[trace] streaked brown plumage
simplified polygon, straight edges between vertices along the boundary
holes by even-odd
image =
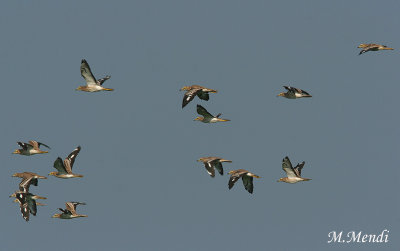
[[[364,48],[359,52],[359,56],[360,55],[366,52],[371,51],[388,50],[395,50],[392,48],[390,48],[384,45],[377,44],[371,43],[369,44],[361,44],[357,47],[360,48]]]
[[[86,205],[86,203],[78,202],[66,202],[66,209],[59,208],[59,210],[63,213],[59,214],[55,214],[51,217],[53,218],[68,219],[70,219],[82,217],[89,217],[86,215],[76,213],[76,206],[79,205]]]
[[[292,163],[291,165],[290,159],[286,156],[282,161],[282,169],[286,172],[287,176],[288,177],[280,178],[278,181],[278,182],[283,181],[281,182],[292,183],[290,184],[296,183],[302,181],[308,181],[312,179],[310,179],[301,177],[301,171],[304,166],[305,162],[303,160],[303,162],[296,165],[297,166],[293,168]]]
[[[253,192],[253,177],[256,178],[261,178],[261,177],[250,172],[246,170],[242,169],[237,169],[239,170],[234,170],[227,173],[231,175],[228,185],[228,186],[230,190],[238,179],[242,178],[243,183],[245,188],[248,192],[252,194]]]
[[[185,86],[180,89],[180,91],[186,91],[186,92],[183,98],[182,107],[183,108],[191,101],[193,100],[196,95],[201,99],[204,100],[208,101],[209,99],[209,93],[217,93],[217,90],[215,90],[207,88],[197,85],[193,85],[189,86]]]
[[[199,159],[196,161],[202,162],[204,163],[206,170],[211,177],[215,177],[215,168],[221,174],[219,175],[223,175],[223,170],[222,163],[225,162],[232,163],[232,161],[223,159],[218,157],[204,157]]]

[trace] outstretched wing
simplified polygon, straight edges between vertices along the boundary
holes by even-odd
[[[247,175],[243,175],[242,178],[243,184],[245,188],[248,192],[252,194],[253,192],[253,177]]]
[[[297,164],[295,168],[294,167],[294,172],[295,172],[297,177],[301,177],[301,171],[305,164],[305,161],[304,161],[301,163]]]
[[[223,167],[221,162],[218,161],[220,160],[214,162],[214,164],[215,169],[217,169],[217,170],[221,176],[222,174],[223,176]]]
[[[18,145],[24,150],[32,149],[33,146],[29,144],[21,142],[17,142]]]
[[[100,85],[101,85],[107,80],[111,78],[112,77],[108,75],[105,77],[97,80],[97,84]]]
[[[57,169],[60,174],[67,174],[67,171],[66,171],[62,160],[59,156],[55,161],[53,165],[53,167]]]
[[[188,103],[192,101],[197,94],[198,93],[202,90],[195,88],[193,88],[189,90],[184,94],[182,105],[182,108],[184,108]]]
[[[82,77],[85,79],[87,85],[95,85],[98,83],[93,75],[89,65],[85,59],[82,59],[80,69]]]
[[[31,176],[32,177],[27,177],[23,178],[19,185],[19,190],[25,193],[27,193],[29,192],[29,188],[31,184],[32,184],[36,186],[37,186],[38,182],[37,179],[36,179]]]
[[[76,206],[79,205],[86,205],[86,203],[78,202],[66,202],[66,210],[70,211],[72,214],[76,214]]]
[[[213,117],[205,108],[198,104],[197,107],[197,113],[203,116],[204,117]]]
[[[73,150],[64,161],[65,170],[69,173],[73,172],[72,171],[72,168],[74,164],[75,159],[77,156],[81,149],[81,147],[79,146]]]
[[[292,177],[297,177],[297,176],[288,157],[286,156],[282,161],[282,169],[286,172],[287,176],[287,177],[291,178]]]
[[[212,177],[215,177],[215,170],[213,164],[210,162],[204,162],[204,164],[208,174]]]
[[[237,170],[233,172],[230,177],[228,185],[229,189],[231,189],[240,177],[241,178],[244,174],[245,173],[240,170]]]
[[[209,100],[209,93],[201,91],[199,91],[198,93],[197,91],[197,96],[201,99],[207,101]]]

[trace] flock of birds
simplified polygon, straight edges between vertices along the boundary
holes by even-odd
[[[30,214],[36,216],[37,212],[37,206],[44,206],[45,204],[35,201],[39,199],[48,199],[31,193],[30,192],[30,185],[38,186],[38,179],[46,179],[48,178],[32,172],[14,173],[11,177],[17,177],[22,179],[19,185],[19,190],[9,196],[15,198],[15,202],[19,203],[21,213],[23,218],[27,221],[29,221]],[[83,175],[71,173],[76,158],[82,148],[78,145],[63,161],[59,156],[55,161],[53,166],[58,172],[51,172],[47,175],[65,179],[83,177]],[[80,68],[81,74],[86,82],[86,86],[79,86],[76,90],[88,92],[109,91],[113,91],[113,89],[103,87],[102,84],[111,77],[109,76],[96,80],[87,61],[83,58]],[[277,182],[295,183],[312,180],[310,179],[301,177],[301,171],[305,164],[305,161],[298,163],[294,168],[288,156],[282,159],[282,169],[286,172],[286,177],[280,178]],[[186,91],[183,98],[182,108],[189,104],[196,96],[201,99],[207,101],[209,100],[209,93],[217,93],[217,90],[207,88],[197,85],[183,86],[180,91]],[[259,178],[261,177],[249,171],[243,169],[239,169],[228,172],[230,176],[228,184],[230,190],[241,177],[245,188],[250,194],[254,191],[253,178]],[[223,162],[231,163],[232,161],[217,157],[202,157],[196,161],[203,163],[207,172],[211,177],[215,177],[215,169],[223,176]],[[40,149],[41,145],[49,149],[51,148],[43,143],[32,140],[28,143],[16,142],[21,148],[14,151],[13,154],[29,156],[37,154],[49,153]],[[52,218],[70,219],[89,216],[77,213],[75,208],[79,205],[86,205],[82,202],[65,202],[66,209],[58,208],[62,212],[53,215]],[[210,113],[201,105],[197,105],[197,113],[202,116],[194,119],[196,121],[200,121],[205,123],[227,122],[231,120],[220,118],[221,112],[215,116]],[[294,99],[312,97],[309,93],[301,89],[288,86],[283,86],[288,92],[282,92],[277,95],[290,99]],[[362,49],[359,55],[369,51],[390,50],[394,50],[384,45],[374,44],[361,44],[357,47]]]

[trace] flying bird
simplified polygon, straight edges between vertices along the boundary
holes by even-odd
[[[198,117],[194,119],[195,121],[198,120],[204,123],[211,123],[222,122],[231,121],[228,119],[223,119],[219,118],[222,114],[220,113],[216,116],[211,115],[205,108],[200,105],[197,105],[197,112],[198,114],[204,116],[202,117]]]
[[[82,77],[84,78],[86,82],[86,86],[80,86],[75,90],[79,90],[89,92],[108,91],[112,91],[115,89],[105,88],[101,85],[107,80],[112,76],[107,75],[107,76],[101,79],[96,80],[89,66],[89,65],[85,59],[82,59],[80,69]]]
[[[86,205],[85,203],[79,202],[66,202],[65,205],[66,205],[66,209],[58,208],[62,213],[60,214],[55,214],[51,217],[54,218],[67,219],[71,219],[81,217],[88,217],[87,215],[79,214],[76,213],[76,206],[79,205]]]
[[[305,162],[303,160],[303,162],[296,165],[297,166],[293,168],[292,163],[291,165],[290,159],[286,156],[282,161],[282,169],[286,172],[287,176],[288,177],[280,178],[278,181],[278,182],[283,181],[281,182],[292,183],[290,184],[296,183],[302,181],[308,181],[312,179],[310,179],[301,177],[301,171],[304,166]]]
[[[30,172],[25,172],[21,173],[15,173],[11,176],[13,177],[17,177],[22,178],[22,179],[19,185],[19,190],[23,192],[29,192],[29,188],[31,184],[35,186],[39,185],[38,184],[38,179],[47,179],[47,177],[38,175],[38,174]]]
[[[196,95],[201,99],[204,100],[208,101],[209,99],[209,93],[217,93],[217,90],[215,90],[207,88],[197,85],[193,85],[191,86],[185,86],[180,89],[180,91],[186,91],[183,98],[182,107],[183,108],[190,102],[193,100]]]
[[[256,178],[262,178],[246,170],[242,169],[237,169],[239,170],[234,170],[229,172],[228,174],[232,175],[231,176],[229,180],[228,186],[230,190],[234,185],[235,183],[238,179],[242,178],[243,183],[245,188],[248,192],[252,194],[253,192],[253,177]]]
[[[392,48],[390,48],[384,45],[376,44],[370,43],[372,44],[361,44],[357,47],[360,48],[364,48],[359,52],[359,56],[360,55],[366,52],[371,51],[388,50],[395,50]]]
[[[290,99],[294,99],[308,97],[312,97],[310,94],[303,90],[296,88],[288,86],[283,86],[287,91],[286,93],[282,92],[277,95],[278,97],[281,96]]]
[[[64,161],[59,157],[54,161],[53,167],[57,169],[59,171],[57,172],[50,172],[49,175],[52,175],[59,178],[65,178],[63,179],[70,178],[79,177],[83,177],[83,175],[77,174],[72,173],[72,168],[74,164],[75,159],[82,148],[79,145],[77,148],[72,151]]]
[[[219,175],[223,175],[223,170],[222,163],[225,162],[232,163],[232,161],[216,157],[204,157],[197,160],[199,162],[203,162],[205,166],[206,170],[211,177],[215,177],[215,168],[221,174]]]
[[[36,154],[39,154],[48,153],[48,151],[43,151],[38,148],[42,145],[50,149],[50,147],[43,143],[38,142],[33,140],[32,140],[28,142],[30,143],[17,142],[17,143],[21,148],[22,149],[17,149],[12,153],[14,154],[18,154],[28,156]]]
[[[37,205],[44,205],[36,202],[36,199],[47,199],[44,197],[42,197],[28,193],[19,191],[17,192],[8,197],[16,197],[15,203],[16,202],[20,203],[19,204],[21,213],[23,217],[26,221],[30,221],[29,220],[30,213],[36,216],[37,212]]]

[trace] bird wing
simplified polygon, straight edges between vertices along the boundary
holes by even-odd
[[[24,177],[20,183],[19,186],[19,190],[24,192],[25,193],[29,192],[29,188],[32,183],[33,185],[37,186],[37,181],[38,183],[37,179],[35,179],[31,176],[29,177]]]
[[[218,161],[220,160],[217,160],[213,162],[215,169],[217,169],[217,171],[221,174],[219,175],[223,175],[223,167],[221,162]]]
[[[64,166],[63,161],[59,156],[55,161],[53,165],[53,167],[57,169],[60,174],[67,174],[67,172]]]
[[[85,59],[82,59],[80,69],[82,77],[85,79],[87,85],[97,85],[97,82],[91,70],[89,65]]]
[[[253,177],[247,175],[243,175],[242,178],[243,184],[245,188],[248,192],[252,194],[253,192]]]
[[[27,197],[28,208],[29,208],[30,213],[32,213],[35,217],[37,213],[37,209],[36,200]]]
[[[208,101],[209,99],[209,93],[199,90],[201,91],[197,92],[197,95],[200,99]]]
[[[26,221],[29,221],[29,215],[30,217],[28,202],[27,202],[25,193],[18,193],[17,192],[16,197],[20,205],[20,210],[23,217]]]
[[[43,143],[39,142],[37,142],[40,148],[41,144],[42,145],[49,149],[51,149],[49,146]]]
[[[231,174],[228,185],[229,189],[231,189],[234,185],[237,180],[243,176],[245,172],[242,172],[241,170],[237,170]]]
[[[79,146],[73,150],[64,161],[65,170],[69,173],[72,173],[72,168],[74,164],[75,159],[80,151],[81,149],[81,147]]]
[[[108,75],[105,77],[97,80],[97,84],[100,85],[101,85],[107,80],[111,78],[112,77]]]
[[[37,141],[31,140],[30,139],[29,144],[34,148],[32,149],[39,150],[39,145]]]
[[[184,94],[182,105],[182,108],[184,108],[187,104],[193,100],[197,93],[201,92],[201,89],[195,88],[193,90],[193,88],[189,90]]]
[[[86,203],[78,202],[66,202],[66,210],[70,211],[72,214],[76,214],[76,206],[79,205],[86,205]]]
[[[362,49],[359,53],[359,55],[360,55],[371,50],[373,50],[379,48],[379,45],[377,44],[368,44],[367,46]]]
[[[286,172],[287,176],[287,177],[291,178],[292,177],[297,177],[295,172],[293,168],[289,158],[286,156],[282,161],[282,169]]]
[[[214,116],[209,113],[205,108],[200,105],[197,105],[197,113],[203,116],[204,117],[209,117],[213,118]]]
[[[215,177],[215,170],[213,164],[210,162],[204,162],[205,167],[208,173],[211,177]]]
[[[299,163],[295,166],[297,167],[294,167],[294,172],[295,172],[297,177],[301,177],[301,171],[305,164],[305,161],[301,162],[303,163]]]
[[[24,150],[28,150],[33,148],[33,146],[29,144],[21,142],[17,142],[18,145]]]

